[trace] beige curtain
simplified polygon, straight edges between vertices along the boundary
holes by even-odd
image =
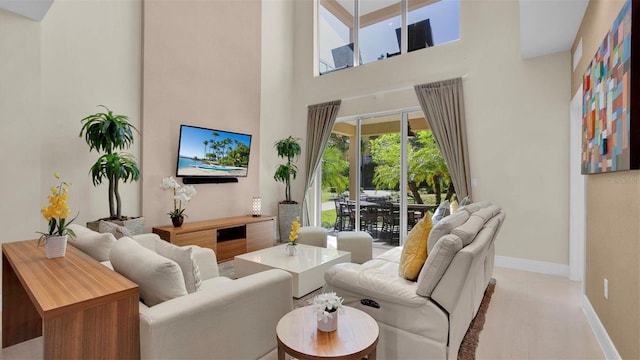
[[[328,141],[341,104],[341,100],[337,100],[330,102],[308,106],[308,111],[305,164],[306,164],[305,173],[305,193],[303,203],[303,225],[309,225],[309,205],[308,192],[314,180],[317,170],[321,163],[322,155]]]
[[[422,109],[445,160],[455,189],[457,198],[461,200],[466,196],[471,197],[469,162],[466,128],[462,79],[457,78],[428,84],[416,85],[415,90]]]

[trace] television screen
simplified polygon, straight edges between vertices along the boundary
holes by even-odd
[[[244,177],[247,177],[251,142],[251,135],[185,125],[181,125],[180,132],[176,176],[197,178]]]

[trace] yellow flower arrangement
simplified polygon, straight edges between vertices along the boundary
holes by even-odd
[[[297,242],[298,237],[298,233],[301,226],[300,222],[299,221],[299,217],[295,217],[297,218],[291,223],[291,228],[289,236],[289,241],[291,245],[297,245],[296,240]]]
[[[74,232],[67,226],[74,221],[77,215],[67,223],[66,219],[72,213],[67,204],[69,193],[68,187],[72,184],[62,180],[59,185],[56,187],[51,188],[51,195],[48,196],[49,205],[41,209],[42,216],[48,221],[48,232],[46,233],[40,232],[41,235],[40,242],[46,241],[47,236],[63,236],[68,234],[72,236],[75,236]],[[60,176],[58,172],[54,172],[54,177],[59,180]]]

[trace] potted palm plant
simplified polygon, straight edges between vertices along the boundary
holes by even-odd
[[[91,150],[103,153],[91,167],[90,172],[94,186],[99,186],[105,179],[108,184],[109,217],[101,220],[114,222],[129,229],[132,234],[142,233],[144,229],[144,221],[142,217],[133,217],[123,216],[121,211],[122,205],[119,190],[119,182],[138,181],[140,172],[135,159],[131,154],[117,151],[127,149],[134,143],[134,131],[140,133],[128,120],[127,116],[114,114],[110,109],[103,105],[98,105],[107,111],[90,115],[81,120],[82,126],[79,136],[84,138]],[[99,220],[87,223],[89,228],[97,231]]]
[[[286,241],[291,223],[300,215],[300,208],[299,203],[291,199],[291,182],[297,177],[297,168],[294,162],[301,153],[301,147],[299,143],[300,139],[290,136],[286,138],[278,141],[273,145],[276,149],[278,157],[286,159],[286,163],[278,166],[274,175],[274,180],[285,183],[285,200],[279,202],[278,207],[279,232],[281,241]]]

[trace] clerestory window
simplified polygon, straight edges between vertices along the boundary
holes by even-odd
[[[318,8],[317,34],[319,75],[326,73],[373,62],[427,48],[459,39],[459,0],[317,0]]]

